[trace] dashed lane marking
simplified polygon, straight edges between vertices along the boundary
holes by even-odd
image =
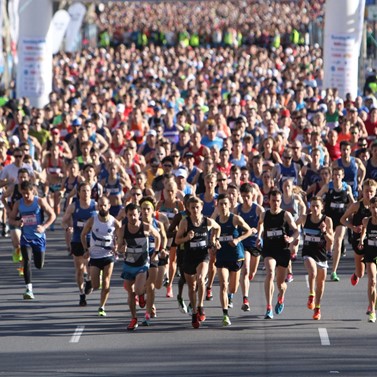
[[[84,330],[85,326],[77,326],[77,327],[73,335],[70,340],[70,343],[78,343],[82,334]]]
[[[322,347],[323,346],[329,346],[330,344],[329,335],[328,337],[327,329],[325,328],[318,328],[320,338]]]

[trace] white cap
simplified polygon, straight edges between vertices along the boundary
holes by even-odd
[[[187,170],[184,168],[180,168],[176,170],[175,175],[177,177],[181,177],[179,176],[186,178],[187,178],[188,174]]]
[[[325,113],[328,111],[328,108],[326,104],[320,104],[319,107],[320,110]]]
[[[150,135],[157,136],[157,134],[156,130],[152,129],[148,131],[147,136]]]
[[[119,103],[116,107],[116,111],[122,113],[125,111],[125,105],[121,103]]]
[[[338,97],[335,101],[335,102],[338,106],[338,104],[343,104],[344,103],[343,99],[339,98]]]
[[[12,144],[16,144],[14,145],[19,146],[19,140],[18,136],[14,135],[9,138],[9,143]]]
[[[236,105],[240,104],[240,100],[239,97],[235,96],[234,95],[231,99],[231,103],[232,105]]]

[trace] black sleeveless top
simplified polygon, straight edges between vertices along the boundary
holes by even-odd
[[[366,237],[364,242],[364,246],[365,254],[371,254],[373,255],[377,253],[377,225],[372,224],[372,218],[369,218],[366,231]]]
[[[325,214],[330,217],[334,220],[335,219],[339,220],[345,212],[347,205],[349,201],[348,196],[347,189],[342,187],[341,191],[336,191],[332,186],[329,190],[325,198]]]
[[[149,241],[147,236],[145,235],[143,222],[142,221],[139,228],[136,233],[131,233],[128,229],[128,223],[126,223],[124,230],[124,238],[127,246],[124,261],[128,265],[137,267],[145,265],[149,263],[149,256],[148,252],[149,248]]]
[[[358,226],[362,224],[362,222],[363,218],[372,216],[371,215],[370,209],[365,207],[363,202],[361,199],[359,202],[359,206],[358,210],[354,215],[352,219],[352,225]]]
[[[272,214],[270,210],[266,210],[264,221],[263,246],[263,250],[276,250],[276,251],[287,248],[287,244],[284,238],[284,236],[288,234],[288,224],[284,221],[285,212],[287,211],[282,210],[277,214]]]
[[[370,217],[371,213],[369,209],[365,207],[362,200],[359,201],[359,206],[358,210],[354,215],[352,219],[352,225],[357,226],[361,225],[362,224],[362,220],[366,217]],[[358,242],[360,238],[361,234],[362,233],[357,233],[353,232],[353,240],[354,242]]]
[[[184,244],[186,254],[189,254],[194,257],[198,256],[199,257],[204,254],[208,253],[209,237],[208,224],[208,217],[203,216],[202,222],[198,227],[194,226],[190,217],[187,217],[187,232],[186,234],[192,230],[195,234],[193,238],[189,241]]]
[[[326,241],[323,234],[320,229],[321,223],[327,218],[324,214],[318,223],[311,222],[310,215],[308,215],[305,223],[303,229],[303,236],[304,238],[302,252],[302,256],[309,256],[313,258],[317,262],[324,262],[327,260],[326,251]]]
[[[15,183],[14,188],[12,195],[10,199],[10,207],[13,208],[14,203],[22,198],[22,195],[19,189],[19,184],[16,184]]]

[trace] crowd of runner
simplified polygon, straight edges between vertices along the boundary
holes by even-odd
[[[59,54],[54,57],[53,91],[44,109],[32,108],[27,98],[9,99],[5,90],[0,96],[1,150],[2,236],[10,236],[14,248],[13,259],[26,283],[24,299],[34,299],[31,270],[32,258],[36,268],[43,268],[46,245],[46,231],[63,226],[68,252],[74,261],[80,306],[87,306],[87,296],[94,289],[101,289],[99,316],[106,316],[105,306],[109,296],[114,260],[124,258],[122,276],[131,314],[130,331],[138,327],[137,306],[144,309],[142,324],[149,326],[157,311],[154,301],[155,291],[165,285],[167,299],[175,296],[180,310],[191,315],[193,328],[198,328],[206,318],[204,303],[213,299],[212,288],[216,275],[219,283],[223,326],[231,325],[229,312],[239,285],[243,296],[242,310],[250,311],[249,291],[262,255],[265,278],[266,320],[283,313],[287,286],[295,279],[291,261],[302,257],[309,276],[308,309],[313,311],[313,319],[320,320],[327,269],[331,266],[330,281],[339,282],[338,267],[348,241],[355,252],[355,268],[350,283],[356,285],[368,269],[368,322],[375,322],[377,239],[377,103],[371,89],[364,96],[340,98],[336,88],[322,88],[323,69],[322,52],[318,46],[300,45],[287,40],[284,45],[266,48],[257,44],[206,46],[175,45],[170,47],[151,43],[139,50],[132,45],[81,51],[71,55]],[[274,307],[273,298],[275,279],[278,293]],[[55,221],[63,211],[61,223]]]

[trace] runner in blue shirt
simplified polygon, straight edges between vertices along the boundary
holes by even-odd
[[[53,210],[44,198],[40,198],[34,194],[34,185],[29,181],[23,181],[20,186],[20,191],[23,197],[15,203],[10,216],[11,224],[15,226],[20,227],[22,232],[20,242],[21,251],[24,265],[24,278],[26,286],[26,290],[23,296],[26,299],[34,299],[32,287],[31,261],[33,257],[35,268],[42,269],[44,264],[46,247],[46,241],[45,230],[55,221],[56,216]],[[48,218],[46,222],[43,219],[45,213]]]

